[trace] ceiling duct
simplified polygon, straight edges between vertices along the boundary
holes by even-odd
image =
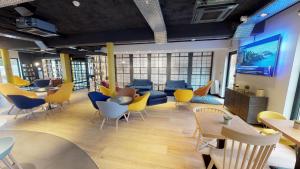
[[[4,7],[16,5],[28,2],[35,1],[33,0],[0,0],[0,8],[3,8]]]
[[[269,18],[286,9],[292,6],[300,1],[300,0],[274,0],[276,1],[272,2],[262,9],[257,12],[253,15],[248,18],[245,22],[239,25],[234,35],[234,38],[238,39],[239,38],[245,38],[250,37],[253,31],[255,25]]]
[[[196,0],[195,6],[194,8],[193,17],[191,23],[193,24],[202,23],[217,22],[221,22],[225,20],[233,11],[238,5],[236,2],[236,0]]]
[[[148,23],[152,30],[153,30],[154,34],[155,43],[159,43],[159,44],[163,43],[167,43],[167,33],[165,24],[161,10],[159,2],[159,0],[134,0],[135,3],[138,8]]]
[[[44,37],[49,37],[58,36],[56,26],[50,23],[36,18],[30,17],[21,17],[17,19],[16,18],[16,22],[17,30],[19,31],[36,35]]]

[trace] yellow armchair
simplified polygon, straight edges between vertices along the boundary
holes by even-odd
[[[112,95],[112,94],[109,88],[103,87],[105,86],[100,86],[100,88],[99,88],[101,93],[104,95],[111,97]]]
[[[47,96],[46,95],[45,101],[50,104],[58,104],[62,105],[64,102],[69,101],[70,98],[73,90],[73,86],[74,86],[72,82],[68,82],[70,83],[66,83],[62,84],[58,91],[57,91],[54,93]]]
[[[269,119],[273,119],[286,120],[286,118],[281,114],[277,112],[269,111],[262,111],[264,112],[260,112],[257,116],[257,121],[260,123],[262,123],[262,118]],[[261,134],[268,135],[275,134],[276,132],[275,130],[267,128],[261,128],[257,127],[256,126],[257,130],[259,130]],[[291,146],[295,145],[295,143],[291,142],[291,141],[284,137],[281,137],[280,142],[280,143]]]
[[[132,113],[139,113],[143,121],[144,119],[142,112],[143,112],[147,113],[145,109],[146,109],[147,103],[148,100],[150,96],[150,92],[148,92],[146,93],[142,96],[136,97],[132,103],[130,104],[129,104],[128,108],[129,114],[128,112],[128,117],[126,118],[129,118],[131,112]]]
[[[30,84],[30,82],[21,78],[17,76],[13,76],[13,84],[20,87],[27,86],[31,85]]]
[[[193,97],[193,91],[191,90],[183,89],[179,89],[175,91],[174,94],[176,102],[176,104],[180,102],[185,103],[186,103],[190,102]]]
[[[0,86],[0,93],[6,97],[8,96],[6,95],[21,95],[31,98],[38,98],[37,94],[34,92],[23,90],[16,86],[12,84],[8,83],[1,83]]]
[[[9,109],[8,113],[9,115],[11,111],[12,111],[15,106],[11,100],[6,96],[10,95],[20,95],[25,96],[31,98],[38,98],[37,94],[33,92],[29,91],[23,90],[13,84],[7,83],[3,84],[5,83],[0,83],[0,93],[5,97],[8,102],[12,104],[11,108]]]

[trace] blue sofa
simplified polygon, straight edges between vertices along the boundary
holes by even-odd
[[[133,88],[137,90],[139,92],[145,91],[149,91],[153,90],[153,84],[150,80],[146,79],[134,79],[132,83],[128,84],[127,87]]]
[[[148,98],[147,105],[150,106],[160,104],[166,103],[168,100],[167,96],[164,92],[152,90],[151,89],[150,93],[149,100]],[[139,92],[140,95],[144,95],[146,92],[150,92],[149,91],[142,91],[144,92]]]
[[[46,79],[39,79],[34,81],[34,86],[37,87],[41,88],[45,87],[49,87],[50,83],[50,80]]]
[[[193,90],[192,86],[188,85],[184,80],[170,80],[166,82],[166,85],[164,91],[168,96],[173,96],[173,93],[178,89],[186,89]]]

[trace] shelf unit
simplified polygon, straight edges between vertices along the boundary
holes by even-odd
[[[35,79],[36,81],[36,75],[32,64],[22,64],[21,67],[22,65],[22,69],[23,79],[30,81],[32,83]]]
[[[73,60],[71,61],[72,69],[72,74],[74,86],[74,90],[78,90],[86,88],[89,88],[88,72],[87,67],[87,61],[82,59],[83,60],[79,59],[81,60],[77,59],[79,60]]]
[[[61,65],[60,59],[56,58],[58,59],[42,59],[42,63],[44,78],[52,79],[61,78],[62,78],[62,74]]]

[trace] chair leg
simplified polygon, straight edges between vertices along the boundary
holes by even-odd
[[[198,131],[198,127],[197,129],[196,127],[193,133],[193,137],[195,137]]]
[[[147,117],[148,115],[148,113],[146,109],[142,112],[144,112]]]
[[[119,119],[116,119],[116,131],[118,131],[118,123]]]
[[[129,122],[130,112],[128,112],[127,117],[127,118]]]
[[[16,114],[14,118],[15,119],[17,119],[18,116],[20,111],[21,111],[23,110],[19,110]]]
[[[13,163],[15,165],[19,168],[17,169],[23,169],[20,164],[16,161],[12,154],[9,154],[8,156]]]
[[[100,128],[102,131],[105,121],[106,121],[106,117],[105,119],[104,117]]]
[[[7,114],[9,115],[13,109],[14,109],[15,105],[12,105]]]
[[[214,165],[214,163],[212,159],[211,160],[207,168],[208,169],[212,169],[212,168]]]
[[[127,118],[125,114],[123,115],[126,121],[127,123],[128,121],[128,116]]]
[[[10,163],[6,158],[3,158],[2,161],[5,165],[7,167],[10,169],[14,169],[12,165]]]
[[[143,121],[144,119],[143,114],[140,112],[138,112],[140,115],[142,119]]]
[[[201,133],[199,132],[197,137],[196,144],[196,151],[198,151],[199,146],[201,137]]]

